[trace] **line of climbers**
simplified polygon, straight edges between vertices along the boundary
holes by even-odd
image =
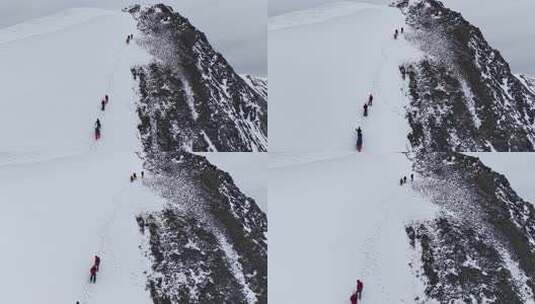
[[[130,182],[135,182],[133,181],[137,180],[137,175],[135,171],[130,177]],[[141,171],[141,177],[143,180],[144,176],[144,171]]]
[[[99,140],[101,136],[101,124],[99,119],[97,119],[95,126],[95,132],[94,130],[95,140]],[[109,95],[108,97],[107,93],[101,101],[101,111],[105,111],[107,105],[109,101]],[[128,45],[133,38],[133,34],[129,34],[127,37],[126,42]]]
[[[363,143],[362,132],[361,128],[359,126],[356,130],[357,136],[357,143],[356,145],[357,151],[361,152]],[[370,108],[373,104],[373,94],[370,94],[367,103],[364,103],[363,108],[363,115],[364,117],[368,117],[368,113]],[[407,75],[406,67],[402,64],[399,68],[402,78],[404,81],[406,78],[406,73]],[[404,34],[404,27],[399,28],[401,29],[395,29],[394,35],[394,39],[398,40],[397,39],[400,34]]]
[[[361,152],[363,143],[362,129],[359,127],[354,131],[356,131],[357,137],[357,141],[356,145],[357,151]],[[370,94],[367,102],[364,104],[363,109],[363,116],[366,117],[368,116],[368,112],[369,108],[373,105],[373,98],[374,98],[372,94]]]
[[[98,255],[94,255],[94,263],[90,269],[89,274],[90,272],[89,282],[95,284],[96,282],[97,274],[100,268],[101,259]],[[94,132],[95,140],[99,140],[101,136],[101,132],[102,126],[101,122],[99,118],[96,119]],[[100,108],[103,113],[106,109],[106,107],[109,102],[109,97],[107,93],[101,100],[100,104]],[[127,36],[126,42],[128,45],[133,38],[133,34]],[[131,183],[132,182],[137,179],[135,171],[130,178]],[[141,171],[141,177],[144,178],[144,171]],[[80,304],[80,302],[76,300],[76,304]]]
[[[405,176],[401,178],[400,179],[400,186],[401,186],[407,183],[407,177]],[[414,174],[411,173],[410,178],[411,182],[415,181],[414,180]]]
[[[394,39],[397,40],[397,39],[400,34],[404,34],[404,29],[402,26],[400,30],[396,29],[395,30],[394,35]]]
[[[95,123],[95,130],[94,132],[95,140],[99,140],[101,136],[101,131],[102,125],[99,118],[98,117]],[[109,100],[109,95],[108,97],[107,93],[101,101],[101,111],[105,111],[106,105],[108,104]]]

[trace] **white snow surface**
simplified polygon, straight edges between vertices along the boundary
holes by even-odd
[[[269,249],[268,262],[269,298],[271,303],[347,303],[359,277],[364,283],[362,303],[386,304],[399,303],[413,303],[415,296],[421,295],[424,289],[423,282],[416,278],[408,264],[415,257],[404,230],[406,225],[415,221],[434,218],[437,208],[411,188],[410,180],[405,186],[399,186],[399,177],[410,175],[410,162],[403,154],[393,153],[384,154],[376,153],[342,153],[296,154],[287,153],[270,155],[271,163],[268,192],[269,200]]]
[[[335,151],[355,151],[355,130],[359,125],[363,131],[363,150],[380,152],[395,151],[406,151],[409,146],[407,136],[410,130],[405,114],[409,100],[403,89],[404,85],[399,72],[399,65],[418,59],[422,54],[401,35],[396,41],[393,37],[394,29],[403,27],[408,30],[400,10],[388,6],[353,2],[342,2],[323,5],[313,9],[290,13],[270,18],[269,30],[268,57],[270,86],[269,117],[270,152]],[[367,118],[363,117],[363,107],[370,93],[375,96]]]
[[[73,9],[44,18],[0,30],[0,82],[3,88],[0,103],[0,196],[3,218],[0,222],[0,259],[5,262],[2,268],[0,302],[5,303],[93,303],[113,303],[146,304],[151,303],[143,272],[149,268],[138,246],[143,241],[134,217],[141,211],[161,207],[162,201],[139,182],[130,183],[129,176],[133,171],[139,172],[142,164],[136,153],[142,150],[137,136],[136,93],[130,70],[131,65],[148,62],[149,56],[134,43],[126,46],[125,39],[130,32],[137,36],[135,21],[125,13],[91,9]],[[96,253],[103,258],[96,285],[89,284],[89,269]],[[97,117],[102,121],[102,139],[98,142],[93,141],[93,127]],[[105,93],[111,97],[105,113],[100,111],[100,101]]]

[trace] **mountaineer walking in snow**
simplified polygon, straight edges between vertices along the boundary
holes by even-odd
[[[368,105],[366,102],[363,107],[364,107],[364,117],[367,117],[368,115]]]
[[[358,302],[358,296],[356,290],[351,296],[350,298],[351,304],[357,304]]]
[[[97,273],[99,270],[101,260],[99,256],[95,255],[94,259],[95,257],[94,267],[95,265],[96,269]]]
[[[95,140],[99,140],[101,136],[100,132],[100,128],[99,127],[95,127]]]
[[[109,101],[109,96],[106,94],[104,98],[105,100],[106,105]]]
[[[101,101],[101,111],[105,111],[105,107],[106,103],[104,99]]]
[[[394,39],[398,39],[397,38],[399,34],[398,28],[397,30],[396,28],[394,35]]]
[[[362,131],[360,127],[358,127],[356,131],[357,131],[357,141],[356,145],[357,151],[361,152],[363,142],[362,137]]]
[[[356,285],[356,291],[352,294],[350,298],[351,304],[357,304],[358,302],[358,300],[360,300],[362,296],[363,285],[362,280],[361,282],[358,278]]]
[[[401,73],[402,79],[405,80],[406,78],[406,69],[404,65],[401,65],[399,68],[399,69]]]
[[[373,100],[373,95],[371,94],[369,95],[368,104],[370,106],[372,106]]]
[[[411,178],[411,182],[415,181],[414,180],[414,174],[411,173],[410,178]]]
[[[99,119],[97,118],[96,122],[95,123],[95,140],[99,140],[100,139],[101,131],[100,133],[101,128],[101,124]]]
[[[93,265],[90,270],[90,283],[96,283],[96,277],[97,269],[96,265]]]
[[[363,287],[363,283],[359,278],[357,281],[356,289],[357,287],[356,293],[357,295],[359,300],[360,300],[362,296]]]

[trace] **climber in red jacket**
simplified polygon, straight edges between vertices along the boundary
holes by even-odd
[[[356,292],[354,292],[351,296],[350,298],[351,304],[357,304],[358,302],[358,297]]]
[[[363,286],[363,282],[359,279],[357,280],[357,284],[356,289],[357,287],[356,295],[357,295],[359,300],[360,300],[362,296]]]
[[[97,269],[96,265],[93,265],[90,270],[90,283],[96,283],[96,277]]]
[[[99,256],[95,255],[94,260],[95,258],[94,265],[96,267],[97,273],[99,270],[101,260]]]

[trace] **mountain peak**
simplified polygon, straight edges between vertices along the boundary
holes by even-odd
[[[422,0],[418,1],[401,1],[396,4],[405,14],[407,24],[413,29],[406,37],[415,44],[426,54],[421,61],[409,67],[411,104],[412,108],[409,112],[409,118],[413,131],[409,136],[412,144],[416,149],[424,147],[430,151],[533,151],[535,139],[535,96],[529,88],[513,74],[507,62],[498,51],[490,46],[479,29],[464,19],[461,14],[445,7],[441,2],[433,0]]]
[[[143,36],[136,40],[156,58],[150,65],[133,69],[133,73],[139,77],[140,92],[142,105],[140,115],[142,123],[139,127],[143,137],[151,137],[154,139],[145,141],[152,149],[170,151],[178,147],[185,150],[202,152],[217,151],[239,152],[267,150],[267,99],[244,81],[234,70],[224,57],[213,49],[205,35],[194,27],[189,21],[166,5],[160,4],[148,7],[134,6],[128,10],[138,22],[138,27]],[[165,132],[154,133],[154,125],[168,125]]]

